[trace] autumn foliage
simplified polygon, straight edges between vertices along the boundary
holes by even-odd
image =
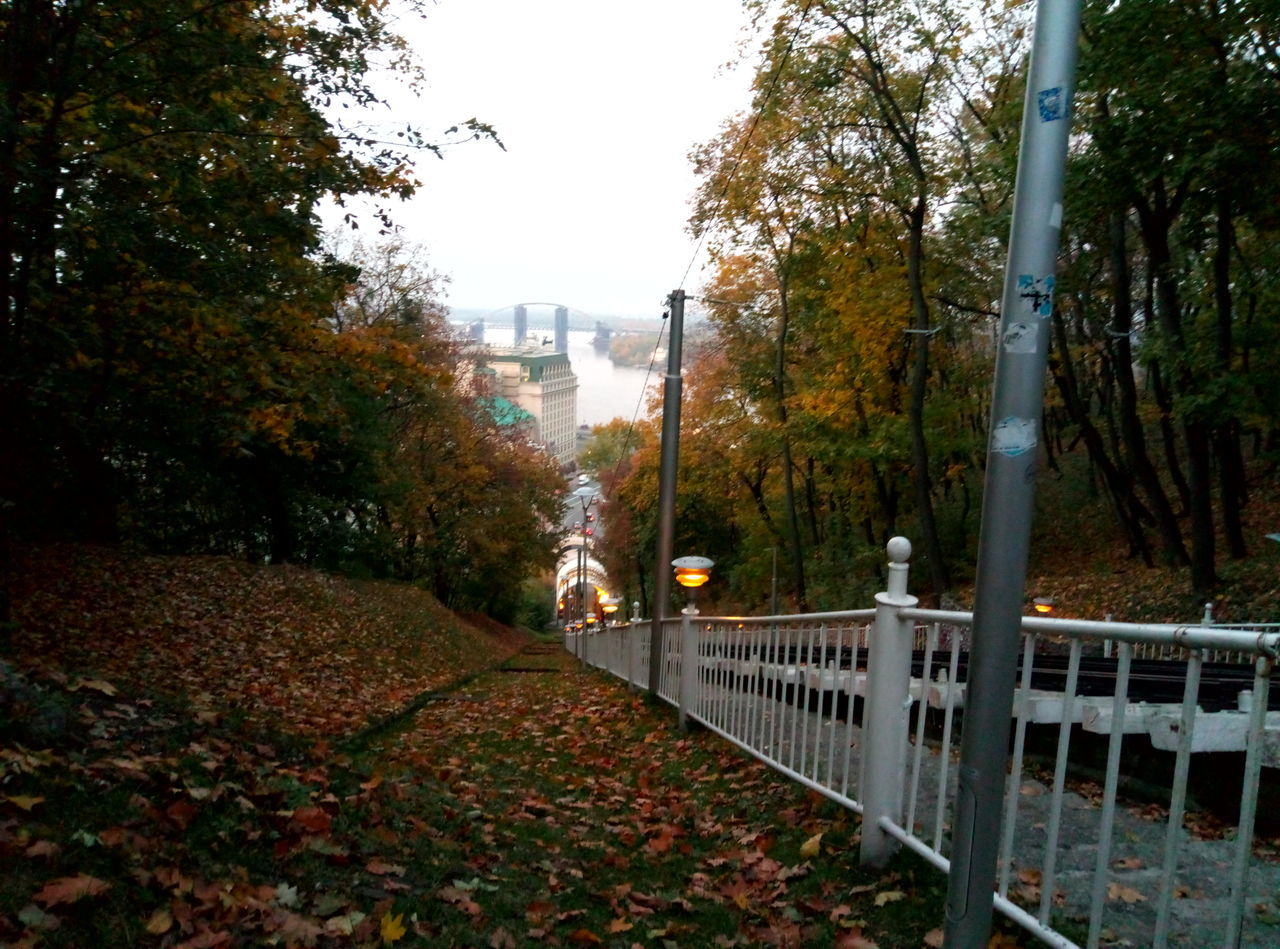
[[[377,130],[337,118],[378,103],[370,71],[382,66],[412,82],[416,70],[381,4],[358,0],[265,4],[240,0],[143,0],[106,4],[59,4],[26,0],[0,6],[0,80],[6,92],[0,115],[0,409],[0,531],[24,538],[121,542],[167,553],[218,553],[421,581],[445,601],[514,617],[524,576],[545,565],[556,472],[535,453],[502,433],[476,405],[443,318],[440,278],[397,241],[340,245],[320,229],[322,203],[365,197],[384,206],[366,218],[348,213],[344,227],[390,229],[389,203],[413,192],[415,157],[439,153],[439,141],[404,123]],[[480,122],[440,136],[490,137]]]

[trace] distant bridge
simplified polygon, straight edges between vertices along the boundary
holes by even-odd
[[[526,308],[527,327],[531,328],[544,329],[554,329],[556,310],[564,310],[568,318],[568,328],[574,330],[595,330],[597,322],[608,324],[609,319],[598,317],[586,311],[560,303],[541,301],[528,301],[504,306],[485,313],[480,318],[485,322],[486,328],[503,329],[513,328],[516,324],[516,315],[519,308]]]
[[[472,322],[456,324],[465,327],[464,336],[479,342],[494,342],[493,337],[486,338],[490,331],[511,332],[511,344],[520,345],[530,336],[543,337],[543,345],[554,345],[555,352],[568,352],[568,334],[570,330],[593,330],[607,337],[613,330],[606,322],[584,311],[571,308],[563,304],[533,301],[492,310]],[[550,320],[542,313],[535,311],[531,320],[529,307],[554,308]],[[495,316],[503,322],[493,321]]]

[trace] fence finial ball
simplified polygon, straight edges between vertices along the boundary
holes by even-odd
[[[910,558],[912,551],[912,546],[910,541],[906,537],[900,536],[895,536],[888,541],[886,548],[890,561],[894,563],[906,563]]]

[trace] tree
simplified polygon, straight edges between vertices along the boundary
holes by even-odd
[[[6,310],[0,325],[0,436],[10,448],[0,475],[0,495],[16,503],[15,521],[26,530],[66,529],[106,540],[116,534],[118,506],[131,488],[170,465],[183,469],[214,455],[226,465],[267,448],[305,458],[312,444],[304,429],[315,408],[304,389],[316,350],[316,324],[342,277],[313,256],[320,232],[314,206],[324,195],[403,195],[411,189],[405,151],[346,136],[323,116],[322,104],[373,99],[363,77],[373,54],[399,55],[401,48],[372,3],[350,0],[268,6],[241,0],[135,0],[115,4],[19,0],[0,9],[0,66],[6,95],[0,117],[0,282]]]
[[[1271,32],[1277,10],[1275,2],[1216,3],[1130,1],[1122,4],[1087,4],[1081,74],[1089,147],[1081,157],[1085,179],[1097,182],[1110,217],[1120,370],[1127,445],[1158,512],[1167,550],[1177,548],[1159,503],[1161,488],[1144,465],[1140,428],[1132,421],[1136,400],[1130,391],[1128,338],[1134,331],[1127,281],[1126,236],[1132,230],[1141,246],[1141,284],[1149,288],[1139,357],[1156,386],[1164,430],[1171,436],[1176,422],[1182,444],[1167,443],[1167,467],[1190,515],[1190,557],[1193,588],[1206,593],[1217,584],[1213,472],[1217,467],[1220,522],[1230,555],[1240,557],[1246,550],[1239,517],[1246,495],[1239,421],[1266,383],[1249,372],[1252,339],[1237,311],[1240,301],[1253,308],[1263,268],[1250,236],[1273,225],[1276,171],[1275,70],[1265,51],[1275,49]]]

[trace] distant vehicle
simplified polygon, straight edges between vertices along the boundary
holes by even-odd
[[[595,513],[588,512],[586,516],[586,522],[593,522],[595,519]]]
[[[576,521],[573,526],[574,531],[582,531],[582,522]]]
[[[587,527],[584,532],[585,536],[592,536],[594,532],[592,528]]]
[[[590,479],[586,474],[580,474],[577,479],[580,486],[584,486],[589,483]]]

